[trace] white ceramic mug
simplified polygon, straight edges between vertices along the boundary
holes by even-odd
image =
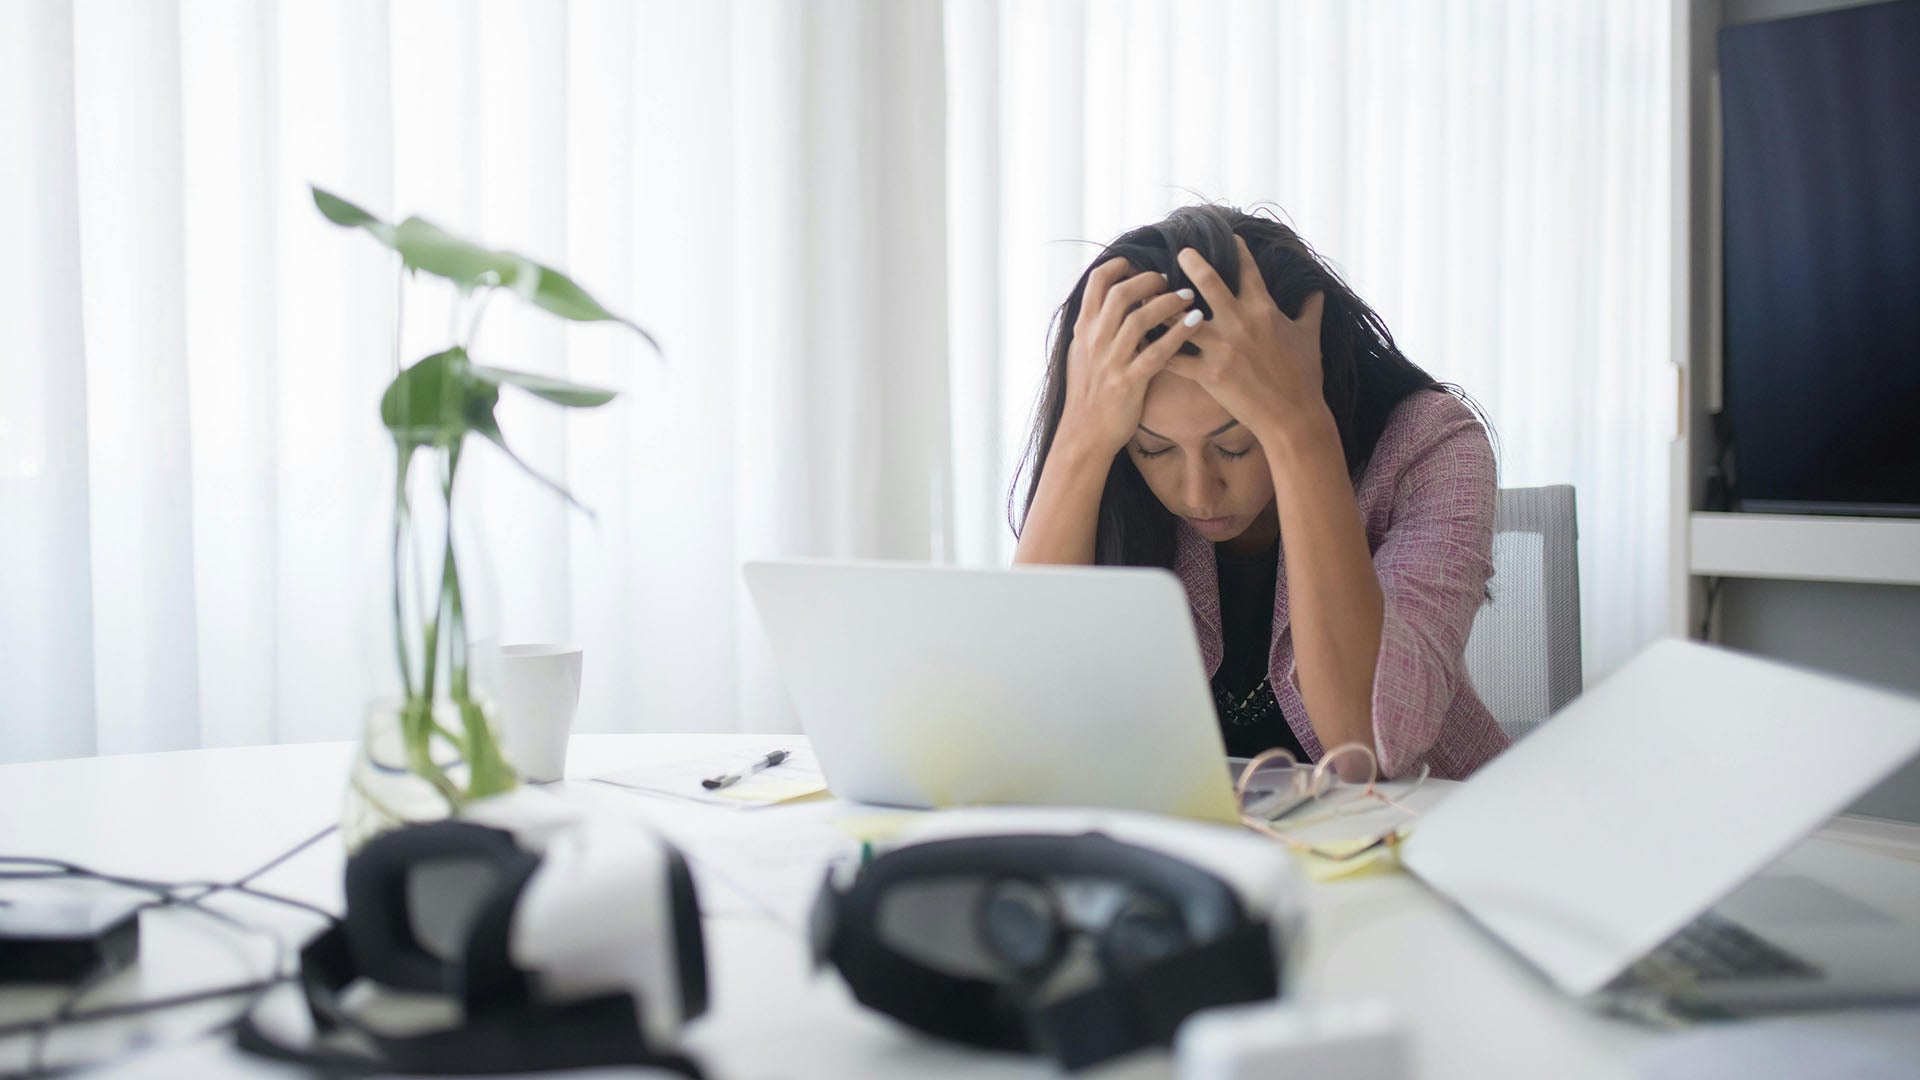
[[[559,644],[520,644],[502,646],[489,651],[492,686],[497,708],[496,720],[506,757],[527,781],[540,782],[559,780],[564,775],[567,746],[581,686],[582,648]]]

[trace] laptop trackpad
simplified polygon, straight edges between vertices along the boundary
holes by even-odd
[[[1715,907],[1719,913],[1745,925],[1798,926],[1885,926],[1898,924],[1896,918],[1802,874],[1792,873],[1763,873],[1749,881]]]

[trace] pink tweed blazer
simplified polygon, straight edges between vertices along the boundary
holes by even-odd
[[[1398,404],[1354,492],[1385,600],[1384,619],[1372,699],[1374,745],[1384,774],[1401,777],[1425,762],[1437,778],[1465,778],[1509,744],[1472,684],[1464,666],[1464,647],[1490,577],[1496,477],[1491,445],[1480,423],[1460,400],[1440,391],[1420,391]],[[1174,569],[1187,591],[1209,677],[1217,671],[1224,657],[1214,545],[1181,521]],[[1317,761],[1323,754],[1298,686],[1295,653],[1289,626],[1288,591],[1283,537],[1274,607],[1269,674],[1280,707],[1303,748]]]

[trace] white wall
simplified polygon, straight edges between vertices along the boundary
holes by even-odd
[[[1727,579],[1721,586],[1718,619],[1720,641],[1728,645],[1920,695],[1920,587],[1789,581]],[[1916,758],[1852,807],[1853,812],[1920,822],[1920,758]],[[1817,768],[1824,750],[1819,744],[1805,747],[1808,768]]]

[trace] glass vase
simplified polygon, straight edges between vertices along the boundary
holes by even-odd
[[[350,853],[387,829],[456,815],[469,802],[513,789],[519,778],[501,748],[485,658],[498,619],[497,596],[477,517],[455,484],[461,458],[457,447],[416,447],[400,457],[393,517],[379,574],[391,624],[383,691],[368,707],[348,783],[342,818],[343,837]]]
[[[427,774],[415,768],[404,731],[404,701],[389,697],[368,704],[362,734],[350,769],[341,822],[342,837],[348,852],[355,852],[377,835],[401,826],[445,819],[457,805]],[[428,745],[433,766],[457,789],[467,786],[471,776],[457,746],[445,739],[432,739]],[[457,710],[450,700],[435,710],[435,722],[442,726],[458,725]]]

